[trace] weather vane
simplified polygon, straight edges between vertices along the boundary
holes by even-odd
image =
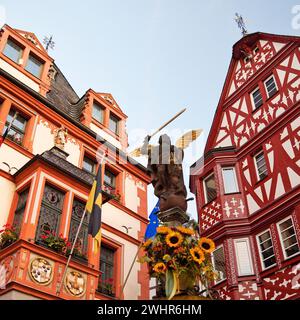
[[[235,20],[239,28],[240,30],[241,28],[242,35],[245,36],[246,36],[248,32],[247,31],[245,23],[242,16],[237,13],[236,12],[235,17],[236,15]]]
[[[53,36],[51,34],[50,38],[49,38],[45,36],[43,40],[44,45],[45,43],[45,48],[48,53],[49,48],[52,49],[54,49],[55,43],[53,40]]]

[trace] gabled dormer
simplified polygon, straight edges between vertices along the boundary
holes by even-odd
[[[122,150],[126,150],[128,143],[128,139],[126,129],[126,123],[127,115],[123,113],[123,112],[117,103],[112,95],[108,93],[98,93],[89,88],[84,97],[85,101],[81,117],[81,122],[87,126],[96,133],[116,147]]]
[[[14,29],[7,25],[4,25],[0,32],[1,32],[0,45],[0,68],[18,80],[22,82],[32,89],[44,96],[49,91],[51,79],[51,73],[53,61],[38,39],[33,33],[21,30]]]

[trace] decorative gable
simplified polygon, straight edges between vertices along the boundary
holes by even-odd
[[[280,50],[287,44],[285,43],[268,40],[259,40],[250,46],[245,44],[241,45],[240,50],[240,55],[238,59],[235,63],[233,74],[230,80],[229,89],[227,93],[226,97],[228,97],[232,94],[246,82],[252,76],[267,62]]]
[[[23,37],[33,44],[40,50],[47,54],[48,54],[44,47],[43,46],[40,42],[38,38],[36,37],[34,33],[22,30],[14,29],[17,33],[18,33]]]
[[[292,107],[296,102],[300,100],[300,42],[298,37],[279,36],[257,33],[242,38],[233,48],[233,55],[229,69],[213,123],[208,139],[205,151],[206,152],[214,148],[229,147],[233,146],[239,148],[241,147],[270,124],[288,109]],[[278,91],[271,97],[267,96],[266,88],[264,82],[272,73]],[[256,88],[259,85],[263,100],[263,104],[259,108],[255,109],[250,92]],[[279,58],[276,65],[271,68],[264,68],[267,62],[271,60],[277,53]],[[280,51],[288,47],[286,57],[280,54]],[[241,87],[240,94],[233,94]],[[256,78],[256,82],[250,81]],[[253,75],[258,74],[257,78]],[[241,90],[247,87],[247,90]]]
[[[115,100],[113,96],[109,93],[96,93],[99,95],[112,106],[120,111],[122,111],[121,109]]]

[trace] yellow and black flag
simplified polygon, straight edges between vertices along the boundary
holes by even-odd
[[[100,247],[101,239],[101,226],[102,204],[102,165],[100,164],[98,169],[97,174],[92,186],[85,209],[87,214],[90,214],[89,220],[88,233],[91,234],[94,240],[94,246],[95,250],[93,251],[97,251]]]

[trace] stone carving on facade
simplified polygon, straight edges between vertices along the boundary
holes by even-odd
[[[0,262],[0,289],[5,289],[5,288],[7,284],[10,280],[11,279],[14,268],[14,264],[15,258],[14,256],[9,256],[5,258]]]
[[[65,286],[68,292],[72,295],[78,297],[82,296],[85,292],[86,287],[86,283],[84,278],[82,274],[80,272],[76,271],[69,271],[66,276],[65,281]]]
[[[42,285],[46,285],[50,283],[52,281],[53,277],[53,268],[50,262],[43,258],[37,258],[33,259],[30,265],[29,272],[30,278],[35,282]]]
[[[67,141],[68,131],[67,129],[62,126],[63,127],[59,128],[55,131],[54,138],[54,143],[55,147],[59,148],[63,150],[64,150],[65,145]]]
[[[48,71],[48,74],[47,75],[50,80],[50,81],[54,81],[57,74],[57,70],[55,69],[54,65],[51,65]]]

